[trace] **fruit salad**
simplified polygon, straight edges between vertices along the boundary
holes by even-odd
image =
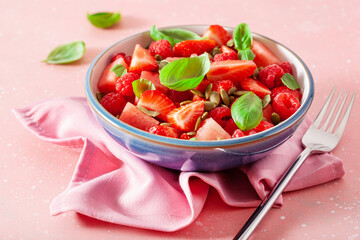
[[[159,30],[154,25],[149,33],[153,41],[147,46],[136,45],[131,56],[121,52],[114,54],[103,72],[97,84],[98,92],[97,97],[101,105],[111,114],[121,121],[139,129],[162,136],[187,140],[219,140],[244,137],[266,130],[280,123],[290,117],[300,106],[302,96],[298,83],[294,77],[291,63],[282,61],[276,56],[263,44],[253,39],[249,26],[245,22],[236,26],[231,36],[221,25],[210,25],[201,36],[193,32],[179,28]]]

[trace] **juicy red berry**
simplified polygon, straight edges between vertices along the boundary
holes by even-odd
[[[163,125],[152,126],[149,130],[148,129],[149,133],[150,133],[167,137],[176,138],[178,137],[178,131],[175,129],[171,127]]]
[[[126,100],[123,98],[121,94],[114,92],[112,92],[107,94],[101,99],[100,103],[108,112],[115,116],[121,114],[121,113],[124,108],[126,104]]]
[[[280,79],[284,73],[284,71],[282,68],[275,64],[271,64],[273,65],[269,65],[262,69],[259,73],[259,80],[264,83],[267,87],[271,89],[275,87],[283,85],[281,79]]]
[[[131,56],[126,56],[125,55],[124,60],[128,66],[130,66],[132,58]]]
[[[221,89],[223,89],[227,92],[228,92],[230,88],[235,87],[234,83],[230,80],[222,80],[214,82],[213,81],[213,86],[212,90],[217,92],[220,93]]]
[[[234,131],[238,129],[238,128],[233,119],[234,118],[230,118],[230,119],[226,121],[226,123],[224,127],[224,130],[230,134],[231,136],[234,132]]]
[[[210,111],[209,112],[208,116],[214,119],[221,127],[225,127],[226,123],[231,117],[231,110],[227,107],[217,107]]]
[[[275,112],[279,114],[279,115],[282,121],[288,118],[300,107],[300,103],[298,99],[293,95],[288,93],[279,93],[273,100],[273,107]]]
[[[116,84],[116,92],[120,93],[122,96],[126,97],[130,97],[134,95],[132,86],[132,82],[138,79],[139,79],[139,75],[134,73],[128,72],[130,73],[126,73],[122,76],[117,79]]]
[[[280,64],[278,65],[283,69],[284,73],[287,73],[292,74],[292,70],[291,66],[289,62],[283,62]]]
[[[206,79],[203,79],[197,87],[195,87],[195,89],[203,93],[204,93],[206,88],[206,87],[212,82]]]
[[[237,129],[233,132],[232,137],[233,138],[239,138],[245,136],[245,134],[239,129]]]
[[[273,89],[272,88],[271,99],[273,99],[280,93],[288,93],[293,95],[300,101],[301,101],[302,95],[299,90],[295,90],[289,89],[289,88],[285,86],[280,86],[282,87],[277,87]]]
[[[167,93],[168,97],[175,103],[179,103],[188,100],[192,100],[194,94],[189,91],[178,91],[171,89],[169,89]]]
[[[168,57],[174,57],[174,54],[173,49],[169,41],[167,40],[160,40],[156,41],[153,41],[150,45],[148,49],[150,53],[150,54],[154,56],[158,54],[159,55],[164,59]]]
[[[219,54],[218,54],[214,56],[214,62],[220,61],[231,60],[238,60],[238,54],[234,51],[229,51],[231,52],[226,52]]]
[[[188,140],[193,137],[191,137],[191,136],[186,133],[182,133],[180,137],[180,139]]]
[[[125,53],[121,52],[114,54],[111,59],[111,63],[112,62],[120,58],[125,58]]]

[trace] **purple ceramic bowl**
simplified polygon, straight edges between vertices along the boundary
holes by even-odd
[[[170,138],[152,134],[133,127],[119,120],[106,111],[97,100],[96,95],[98,91],[97,84],[103,70],[109,62],[112,55],[118,52],[124,52],[129,55],[131,55],[136,44],[138,43],[145,47],[149,45],[152,40],[148,31],[133,35],[118,42],[105,49],[102,53],[97,56],[91,64],[87,73],[85,82],[86,96],[90,107],[98,121],[113,139],[132,153],[144,160],[154,164],[168,168],[184,171],[200,171],[213,172],[233,168],[253,162],[261,158],[286,141],[295,131],[305,116],[312,102],[314,93],[314,84],[312,76],[307,66],[293,51],[281,44],[264,36],[253,33],[253,38],[267,46],[280,60],[291,62],[294,71],[293,74],[298,81],[303,95],[302,99],[301,106],[291,117],[277,125],[265,131],[252,135],[240,138],[214,141],[192,141]],[[204,25],[186,25],[182,26],[172,26],[167,28],[183,28],[197,33],[200,35],[210,26]],[[232,35],[233,28],[226,28]]]

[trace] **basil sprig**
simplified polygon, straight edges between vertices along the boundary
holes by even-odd
[[[84,55],[85,49],[85,43],[82,41],[77,41],[62,45],[61,45],[52,50],[44,61],[50,64],[65,64],[73,62],[78,60]]]
[[[146,79],[139,79],[132,82],[133,91],[136,97],[139,98],[140,98],[141,94],[146,91],[149,90],[154,90],[156,89],[153,83],[150,81]]]
[[[108,28],[112,26],[118,22],[121,18],[121,16],[119,12],[111,13],[113,12],[102,12],[98,13],[92,14],[87,13],[87,17],[91,24],[92,24],[97,27],[102,28]]]
[[[235,49],[237,49],[241,60],[252,60],[255,58],[255,54],[252,52],[251,48],[253,41],[252,35],[251,31],[249,27],[246,23],[241,23],[236,26],[233,33],[233,37]]]
[[[211,64],[208,55],[205,53],[201,55],[194,57],[178,59],[169,63],[164,67],[161,70],[159,75],[161,84],[171,89],[179,91],[184,91],[195,88],[197,86],[198,86],[206,74],[209,70]]]
[[[115,73],[117,77],[120,77],[126,73],[127,73],[127,69],[121,64],[117,64],[109,70],[111,70],[111,71]]]
[[[191,31],[183,29],[177,28],[172,29],[158,30],[155,25],[151,28],[150,33],[151,37],[154,41],[161,40],[168,40],[173,47],[176,43],[186,40],[194,40],[201,39],[201,37],[197,34]]]
[[[286,86],[290,89],[292,90],[299,89],[300,87],[298,83],[294,77],[290,74],[289,73],[285,73],[281,78],[281,79],[285,86]]]
[[[262,106],[262,101],[257,95],[252,92],[247,92],[236,100],[232,105],[231,110],[231,114],[234,121],[237,126],[243,131],[247,131],[252,129],[258,125],[261,121],[263,117]]]

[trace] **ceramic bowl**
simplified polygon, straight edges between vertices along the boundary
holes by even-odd
[[[301,106],[291,117],[270,129],[256,134],[240,138],[215,141],[192,141],[170,138],[152,134],[133,127],[119,120],[106,111],[97,100],[96,95],[97,91],[97,84],[102,72],[110,60],[112,55],[118,52],[124,52],[129,55],[131,55],[136,44],[138,43],[145,47],[149,45],[152,40],[148,30],[131,36],[121,40],[107,48],[96,57],[91,64],[88,70],[85,83],[86,95],[89,105],[97,120],[113,139],[132,153],[142,159],[151,163],[168,168],[184,171],[198,171],[213,172],[232,168],[251,163],[260,159],[290,138],[304,118],[310,106],[313,99],[314,89],[314,84],[312,76],[308,68],[302,60],[291,50],[278,42],[259,34],[253,33],[253,38],[267,46],[280,60],[290,62],[293,68],[293,74],[298,81],[303,95],[302,99]],[[209,27],[205,25],[186,25],[182,26],[172,26],[167,28],[181,28],[193,31],[200,35]],[[233,28],[226,28],[232,36]]]

